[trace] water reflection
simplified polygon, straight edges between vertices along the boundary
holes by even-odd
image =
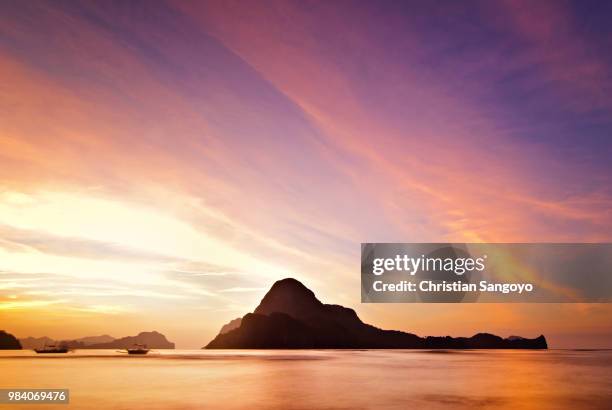
[[[517,409],[610,408],[612,401],[612,351],[539,351],[374,350],[236,351],[227,350],[209,351],[160,351],[144,357],[132,357],[111,351],[82,350],[62,355],[37,356],[32,352],[5,351],[0,353],[1,387],[40,388],[69,388],[71,392],[71,408],[88,409],[166,409],[204,408],[237,409],[267,408],[290,409],[418,408],[447,409],[497,408]],[[44,409],[48,405],[35,405],[35,409]]]

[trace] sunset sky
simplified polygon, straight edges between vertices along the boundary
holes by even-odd
[[[0,7],[0,327],[16,335],[73,338],[106,333],[118,337],[146,330],[160,330],[181,349],[205,346],[223,324],[252,310],[273,282],[288,275],[300,279],[324,301],[353,307],[365,322],[424,335],[471,335],[479,331],[534,337],[544,332],[552,347],[612,347],[612,304],[384,305],[360,304],[360,242],[612,242],[612,30],[609,23],[612,3],[591,1],[375,2],[346,1],[320,2],[2,1]]]

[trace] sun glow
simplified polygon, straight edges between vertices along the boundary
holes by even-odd
[[[119,278],[129,273],[132,279],[142,279],[138,275],[153,273],[157,270],[166,268],[174,262],[204,260],[208,263],[229,266],[234,269],[262,275],[273,275],[283,270],[243,253],[195,228],[169,213],[158,209],[76,193],[40,192],[36,193],[6,192],[0,197],[0,225],[54,236],[58,240],[64,239],[90,241],[93,248],[99,245],[99,258],[84,257],[77,255],[68,257],[44,254],[35,251],[23,252],[3,252],[4,269],[32,272],[39,271],[44,266],[44,271],[50,270],[78,276],[86,272],[90,276],[114,274]],[[116,255],[109,251],[109,245],[121,251]],[[40,246],[45,246],[37,241],[33,247]]]
[[[5,294],[4,300],[0,299],[0,311],[21,311],[38,316],[50,309],[57,315],[72,317],[76,314],[94,317],[154,309],[172,308],[180,304],[184,310],[199,309],[211,299],[222,306],[235,306],[244,297],[224,289],[232,289],[237,275],[252,281],[262,277],[277,277],[285,274],[286,269],[258,259],[209,234],[200,226],[194,226],[169,210],[159,206],[149,206],[82,193],[41,191],[27,192],[0,192],[0,295]],[[213,275],[218,269],[234,275]],[[173,195],[174,202],[180,196]],[[161,197],[159,203],[166,203]]]

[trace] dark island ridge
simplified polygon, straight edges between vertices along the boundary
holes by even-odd
[[[3,330],[0,330],[0,350],[21,350],[22,348],[21,344],[17,338],[11,334]]]
[[[535,349],[547,349],[547,342],[543,335],[533,339],[514,336],[505,339],[495,335],[486,333],[479,333],[471,337],[420,337],[414,334],[392,330],[384,330],[362,322],[354,310],[338,305],[324,304],[318,300],[313,292],[296,279],[288,278],[275,282],[253,313],[246,314],[241,320],[237,319],[224,326],[219,334],[204,347],[208,349],[309,349],[313,348],[344,349]]]

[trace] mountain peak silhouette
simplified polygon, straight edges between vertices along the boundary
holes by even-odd
[[[276,312],[288,314],[296,318],[305,318],[320,313],[323,304],[316,298],[315,294],[298,280],[291,278],[287,278],[275,282],[255,310],[254,313],[259,314],[268,315]]]
[[[362,322],[354,310],[338,305],[325,304],[318,300],[314,293],[299,281],[290,277],[275,282],[254,311],[245,315],[241,320],[235,320],[224,326],[219,333],[205,348],[228,348],[232,349],[249,348],[423,348],[474,348],[503,349],[514,348],[547,349],[547,344],[543,335],[535,339],[518,338],[506,339],[486,333],[480,333],[469,338],[462,337],[454,338],[447,336],[422,338],[414,334],[391,330],[383,330]]]

